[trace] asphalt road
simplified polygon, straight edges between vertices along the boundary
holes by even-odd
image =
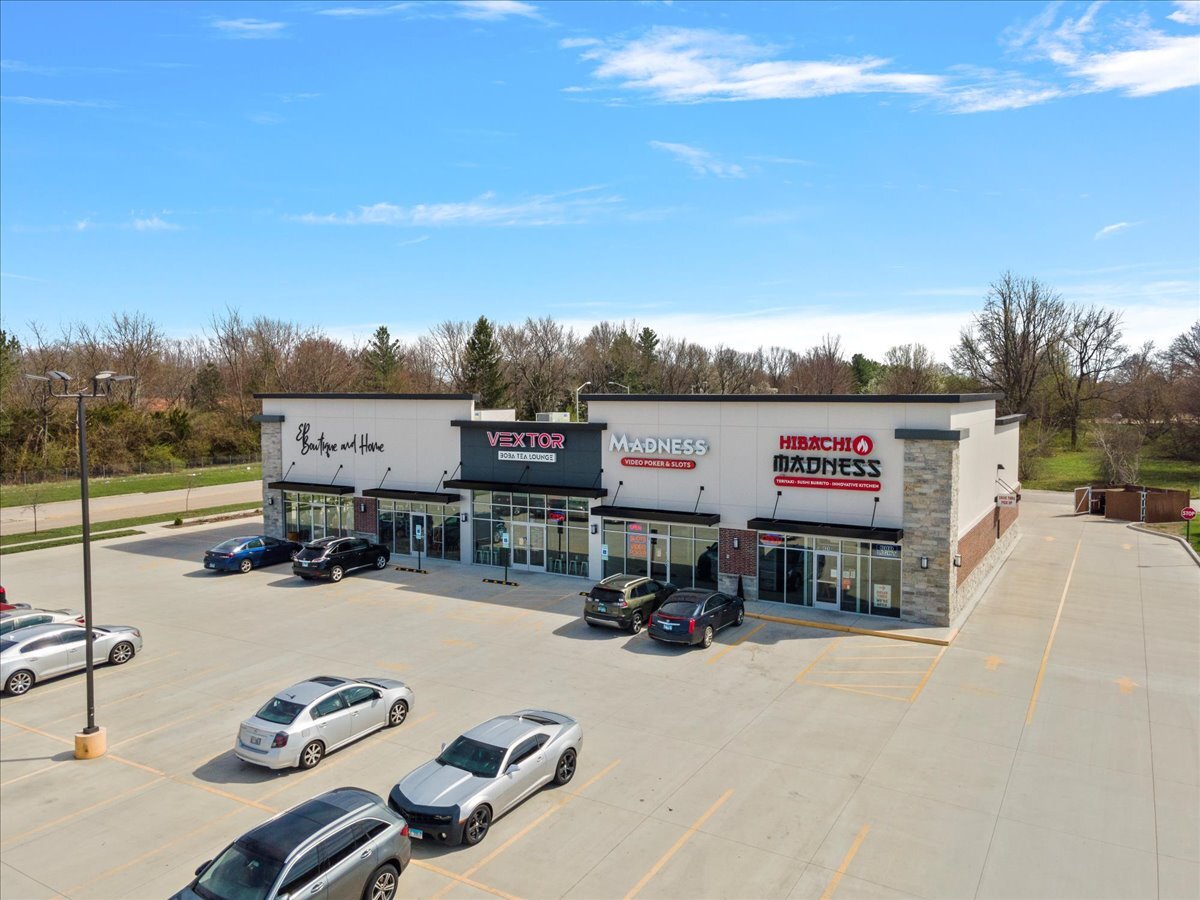
[[[193,488],[189,497],[186,489],[147,493],[135,493],[90,499],[90,513],[93,526],[108,521],[152,515],[182,514],[186,507],[190,510],[262,500],[262,481],[253,481]],[[82,517],[80,500],[39,504],[37,511],[37,528],[41,530],[79,525]],[[5,507],[0,510],[0,534],[14,534],[34,531],[34,512],[26,507]]]

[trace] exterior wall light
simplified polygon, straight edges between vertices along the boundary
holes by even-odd
[[[463,512],[461,515],[461,522],[465,523],[469,522],[469,513]]]
[[[928,569],[929,565],[929,558],[923,555],[920,559],[920,569]]]
[[[273,506],[275,502],[275,500],[274,496],[268,496],[267,502],[269,506]]]
[[[590,528],[590,534],[594,535],[598,534],[598,524],[594,523],[591,523]]]
[[[956,554],[953,558],[953,567],[961,567],[962,563],[961,555]]]
[[[361,502],[359,505],[359,512],[361,513],[365,513],[366,511],[366,506],[365,502]]]
[[[737,536],[732,539],[732,545],[735,550],[740,548],[740,540]]]

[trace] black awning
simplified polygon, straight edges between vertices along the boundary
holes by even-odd
[[[633,519],[657,521],[671,523],[696,525],[709,527],[716,526],[720,520],[720,513],[710,513],[688,512],[675,510],[602,505],[591,508],[592,515],[618,519]]]
[[[448,480],[444,483],[446,487],[468,490],[483,490],[568,496],[598,498],[606,496],[608,492],[605,488],[502,482],[463,480]]]
[[[813,522],[794,520],[762,518],[752,518],[747,523],[747,528],[753,530],[845,538],[892,543],[900,541],[903,536],[903,529]]]
[[[291,481],[276,481],[268,483],[267,488],[286,491],[335,495],[354,494],[354,486],[332,484],[314,483]]]
[[[361,496],[375,498],[412,501],[441,504],[452,504],[460,502],[463,498],[460,494],[376,488],[364,490]]]

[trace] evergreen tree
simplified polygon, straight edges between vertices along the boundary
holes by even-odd
[[[401,361],[401,345],[399,340],[392,339],[387,326],[381,325],[375,331],[371,340],[363,350],[362,356],[366,379],[371,389],[378,390],[386,390],[392,388],[399,372]]]
[[[636,342],[640,358],[637,376],[638,390],[643,391],[652,391],[656,389],[656,371],[658,360],[658,348],[660,341],[655,331],[648,327],[643,327],[639,333]]]
[[[884,373],[886,367],[882,364],[870,359],[859,353],[852,355],[851,364],[853,375],[854,393],[871,393],[874,389],[873,385]]]
[[[466,357],[464,367],[464,378],[467,390],[479,394],[481,406],[489,409],[501,407],[506,400],[507,388],[501,370],[501,355],[493,325],[482,315],[475,324],[471,335],[465,345]]]

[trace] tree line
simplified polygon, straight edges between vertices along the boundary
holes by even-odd
[[[247,318],[231,308],[212,315],[199,335],[171,339],[146,313],[115,313],[102,323],[69,323],[55,332],[31,322],[25,342],[0,331],[0,471],[5,477],[75,467],[73,407],[46,397],[44,384],[20,377],[56,369],[85,377],[103,369],[136,376],[134,381],[116,387],[110,399],[89,405],[89,446],[94,464],[110,469],[178,466],[189,460],[256,453],[259,429],[249,419],[258,409],[257,392],[474,392],[484,408],[515,408],[522,419],[544,411],[575,411],[575,389],[596,393],[699,393],[894,394],[987,391],[1002,394],[1001,411],[1027,413],[1023,478],[1061,431],[1075,449],[1086,424],[1090,436],[1133,447],[1152,440],[1170,454],[1193,459],[1200,451],[1200,321],[1163,349],[1148,345],[1131,350],[1122,345],[1121,315],[1116,311],[1069,303],[1043,282],[1006,273],[996,280],[944,363],[924,344],[893,345],[879,360],[845,349],[839,336],[828,334],[809,347],[774,345],[746,351],[719,344],[713,348],[630,322],[601,321],[582,334],[549,316],[516,323],[446,320],[412,341],[399,340],[382,324],[361,346],[333,339],[317,328],[266,316]]]

